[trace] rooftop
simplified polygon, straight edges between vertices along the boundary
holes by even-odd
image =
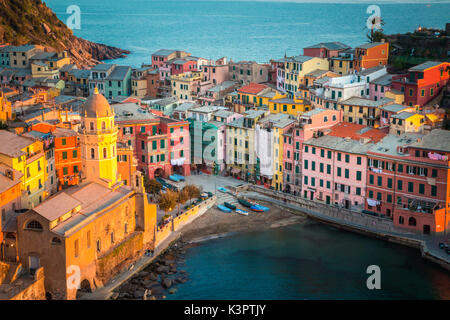
[[[304,142],[305,145],[309,145],[333,150],[336,150],[348,153],[357,154],[364,154],[375,144],[371,143],[362,143],[358,140],[351,139],[329,135],[327,135],[317,138],[312,138]]]
[[[126,121],[147,120],[156,119],[148,110],[144,109],[136,103],[120,103],[111,105],[114,111],[115,115],[115,121],[121,122]]]
[[[53,221],[72,210],[80,206],[80,211],[72,213],[71,217],[55,226],[52,231],[63,236],[69,236],[71,229],[81,224],[88,223],[91,217],[112,205],[116,204],[133,192],[130,189],[123,187],[113,190],[93,182],[82,185],[71,187],[63,191],[48,199],[33,209],[35,211],[49,220]]]
[[[167,56],[177,51],[178,50],[168,49],[161,49],[157,51],[152,54],[152,56]]]
[[[344,138],[349,138],[353,140],[359,141],[360,139],[365,138],[369,139],[373,142],[378,142],[387,134],[380,130],[372,128],[367,126],[353,123],[346,122],[342,122],[337,124],[330,128],[329,136],[334,136]]]
[[[374,42],[372,43],[366,43],[358,46],[355,48],[362,49],[368,49],[373,48],[380,45],[385,44],[381,42]]]
[[[412,108],[411,107],[397,104],[391,104],[379,108],[389,112],[393,112],[397,113],[408,108]]]
[[[0,153],[12,157],[17,157],[25,154],[26,153],[20,150],[23,149],[35,142],[30,138],[23,137],[5,130],[0,130]]]
[[[416,115],[416,113],[410,112],[401,112],[396,114],[395,114],[391,116],[393,118],[405,120],[415,115]]]
[[[413,72],[420,72],[430,68],[435,67],[439,65],[444,63],[445,62],[433,61],[428,61],[421,64],[415,66],[409,69],[408,71]]]
[[[104,79],[108,80],[112,80],[119,81],[125,80],[126,77],[129,72],[131,72],[131,67],[129,66],[116,66],[109,76],[108,76]]]
[[[430,150],[446,152],[450,152],[450,131],[446,130],[439,129],[435,129],[428,134],[424,136],[422,140],[412,145],[413,147],[418,148]]]
[[[359,97],[352,97],[348,99],[338,102],[341,105],[363,106],[368,107],[380,107],[386,104],[390,103],[394,101],[393,99],[386,98],[382,98],[377,101]]]
[[[238,89],[238,92],[242,93],[253,94],[253,95],[257,94],[268,87],[266,85],[255,83],[251,83]]]
[[[105,72],[109,70],[115,66],[117,65],[113,64],[107,64],[101,63],[94,66],[94,67],[89,70],[94,71],[103,71]]]
[[[331,50],[343,50],[349,48],[349,46],[344,44],[340,42],[323,42],[304,48],[305,49],[306,49],[325,48]]]
[[[424,136],[423,134],[415,133],[405,133],[399,136],[390,134],[385,136],[384,138],[377,143],[371,148],[370,153],[374,153],[379,154],[393,156],[401,156],[403,155],[397,152],[397,147],[402,146],[402,147],[410,145],[415,143]]]

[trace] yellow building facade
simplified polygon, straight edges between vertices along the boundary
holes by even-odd
[[[47,166],[42,142],[37,140],[20,136],[4,130],[0,130],[0,162],[23,174],[22,178],[22,190],[23,192],[21,201],[23,208],[31,208],[42,202],[46,197],[44,185],[47,178],[47,174],[45,169]]]
[[[308,100],[301,99],[297,94],[292,98],[288,98],[287,94],[275,99],[269,100],[269,109],[271,113],[275,114],[280,113],[289,114],[295,116],[301,115],[303,113],[311,110],[311,106]]]
[[[285,80],[284,89],[290,92],[297,92],[300,87],[306,85],[305,75],[315,70],[329,70],[329,63],[327,59],[305,56],[297,56],[295,57],[286,58],[285,69]]]

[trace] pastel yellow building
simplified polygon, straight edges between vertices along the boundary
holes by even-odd
[[[249,178],[253,179],[255,176],[255,166],[257,162],[255,147],[255,128],[259,120],[265,116],[269,115],[269,111],[259,110],[248,110],[243,117],[226,124],[226,162],[228,171],[231,175],[245,179],[245,178]]]
[[[269,108],[270,112],[274,114],[281,113],[287,114],[295,116],[301,115],[303,113],[311,110],[311,106],[309,101],[301,98],[297,95],[294,95],[293,98],[289,98],[287,95],[283,95],[278,98],[269,100]]]
[[[171,76],[170,80],[172,84],[172,95],[177,97],[181,100],[194,101],[198,95],[197,88],[200,88],[199,84],[201,83],[202,79],[202,72],[189,72]]]
[[[81,113],[81,124],[79,128],[79,132],[82,166],[82,178],[88,181],[104,181],[107,186],[111,187],[121,180],[118,173],[117,160],[117,140],[118,128],[115,124],[114,119],[115,114],[104,96],[98,93],[97,88],[86,102],[84,109]]]
[[[284,89],[291,95],[298,91],[299,88],[306,85],[306,81],[305,76],[315,70],[329,70],[329,63],[327,59],[299,55],[299,56],[292,57],[286,58],[285,69],[285,78]]]
[[[425,121],[425,116],[423,115],[411,112],[401,112],[390,117],[390,128],[389,133],[396,135],[401,135],[405,133],[418,132],[423,132]]]
[[[346,122],[356,123],[357,124],[370,126],[376,128],[380,127],[381,109],[383,107],[389,105],[393,103],[393,99],[382,98],[377,101],[372,100],[358,97],[354,97],[338,102],[338,110],[343,110],[343,121]]]
[[[45,182],[47,177],[45,168],[47,167],[43,145],[41,141],[17,135],[8,131],[0,130],[0,162],[23,174],[22,178],[22,190],[23,192],[21,201],[23,208],[31,208],[42,202],[46,196],[44,189]]]

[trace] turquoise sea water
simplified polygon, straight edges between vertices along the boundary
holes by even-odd
[[[190,52],[195,56],[216,59],[225,56],[234,60],[255,60],[259,62],[267,62],[271,58],[282,58],[284,54],[293,55],[301,54],[303,47],[324,41],[340,41],[352,46],[366,42],[365,31],[366,20],[370,16],[365,12],[370,3],[358,4],[342,4],[271,2],[223,1],[167,0],[108,0],[104,1],[92,0],[45,0],[48,6],[53,9],[64,23],[69,16],[66,12],[67,7],[74,4],[79,6],[81,11],[81,30],[74,30],[75,35],[94,41],[130,50],[132,54],[127,58],[115,62],[139,67],[143,62],[150,63],[150,54],[161,48],[180,49]],[[379,4],[386,34],[410,32],[420,25],[424,26],[444,28],[449,16],[450,3],[433,3],[428,7],[426,1],[416,4]]]
[[[258,232],[246,233],[208,241],[187,250],[185,265],[178,267],[187,271],[190,280],[184,284],[179,285],[176,293],[167,297],[169,299],[288,299],[450,299],[450,275],[442,269],[421,258],[419,250],[417,250],[346,232],[313,222]],[[367,290],[366,281],[369,276],[366,272],[368,265],[378,265],[381,270],[381,290]]]

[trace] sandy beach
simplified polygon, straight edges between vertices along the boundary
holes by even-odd
[[[261,213],[249,211],[249,215],[245,216],[234,213],[226,213],[221,211],[214,207],[209,210],[202,216],[198,218],[190,224],[183,228],[182,233],[182,241],[190,243],[205,240],[236,232],[244,232],[261,230],[269,228],[279,227],[304,221],[306,217],[295,215],[285,209],[277,207],[272,204],[266,203],[259,201],[264,206],[270,207],[270,211]]]

